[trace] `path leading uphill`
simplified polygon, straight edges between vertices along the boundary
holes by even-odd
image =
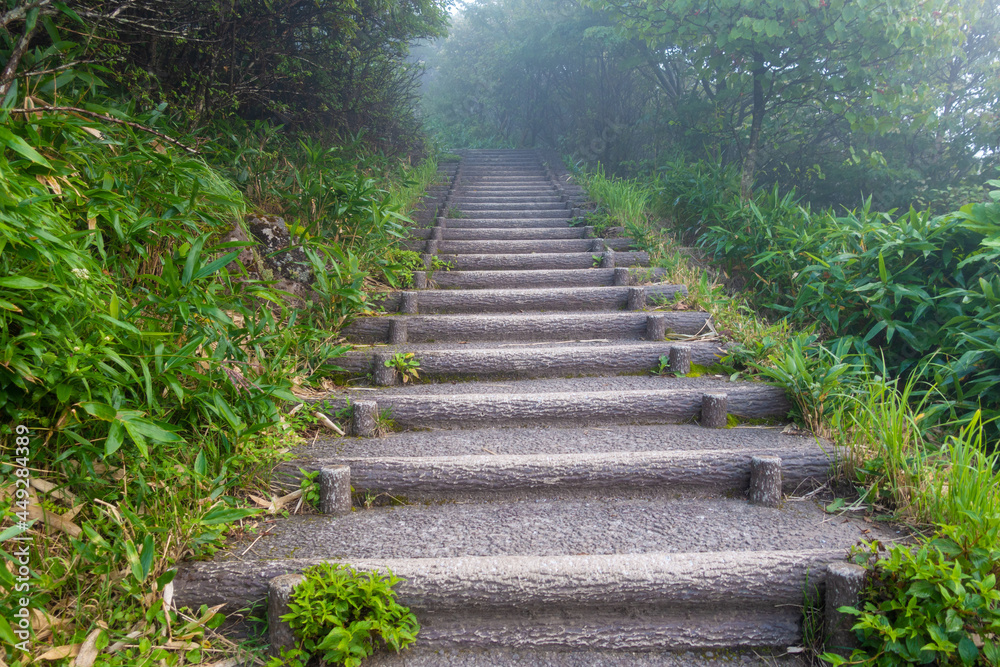
[[[392,295],[385,305],[390,316],[361,319],[344,332],[358,347],[335,363],[373,382],[330,396],[330,414],[351,400],[354,436],[305,448],[286,470],[323,470],[325,508],[335,515],[291,516],[252,546],[209,562],[187,564],[174,582],[176,604],[227,604],[232,611],[266,599],[271,580],[328,558],[366,568],[389,568],[402,579],[399,598],[415,612],[423,627],[416,646],[405,655],[380,659],[384,665],[699,665],[705,656],[682,652],[800,644],[803,592],[825,585],[829,564],[840,562],[869,526],[826,516],[812,500],[780,498],[781,492],[803,494],[826,480],[830,462],[816,439],[783,434],[781,427],[725,427],[726,417],[783,419],[790,408],[782,391],[761,383],[683,377],[686,363],[709,365],[724,352],[715,342],[674,342],[670,335],[705,333],[708,314],[657,308],[686,293],[685,286],[665,284],[627,240],[592,238],[592,229],[569,225],[583,194],[554,162],[548,167],[535,151],[466,151],[440,206],[436,227],[415,231],[414,246],[424,250],[428,270],[415,275],[416,289]],[[420,363],[421,383],[398,384],[399,374],[384,364],[397,352],[413,352]],[[359,507],[344,515],[347,470],[356,495],[401,500],[403,505]],[[400,432],[372,438],[386,409]],[[670,357],[675,375],[650,376],[662,356]]]

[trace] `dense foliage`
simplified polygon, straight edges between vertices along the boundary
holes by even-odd
[[[218,92],[224,68],[205,63],[221,54],[212,39],[169,34],[168,26],[219,26],[196,12],[219,12],[219,7],[164,7],[162,16],[132,3],[118,8],[43,2],[11,5],[3,15],[5,71],[0,76],[0,435],[4,457],[0,464],[0,590],[0,661],[7,665],[68,664],[79,651],[96,665],[199,664],[227,646],[212,630],[222,621],[214,609],[178,610],[169,606],[170,567],[181,558],[208,554],[265,507],[277,508],[267,473],[310,417],[288,413],[299,389],[322,384],[342,346],[336,332],[350,317],[378,307],[377,293],[409,281],[408,255],[397,247],[409,223],[407,213],[437,172],[433,159],[414,168],[405,151],[421,149],[406,96],[380,108],[375,100],[383,84],[413,74],[402,61],[406,39],[440,18],[439,5],[410,5],[420,19],[382,3],[327,11],[285,35],[284,47],[305,48],[304,34],[316,34],[324,21],[368,20],[353,29],[341,66],[375,82],[367,88],[337,74],[332,51],[322,64],[323,80],[308,79],[300,69],[282,70],[281,40],[272,39],[274,52],[254,48],[281,77],[258,81],[262,94],[238,99]],[[246,213],[283,216],[305,287],[292,296],[247,241]],[[180,84],[167,73],[137,68],[136,36],[154,28],[164,33],[152,42],[193,78]],[[24,598],[33,633],[26,645],[14,632]],[[30,536],[29,573],[19,582],[15,551]],[[356,104],[380,110],[352,115],[344,90]],[[241,13],[240,30],[262,28]],[[331,142],[331,136],[356,131],[356,139]],[[293,10],[281,16],[258,9],[272,19],[293,20]],[[190,80],[208,86],[192,98]],[[379,11],[411,27],[397,29]],[[315,56],[302,51],[284,65]],[[29,596],[7,594],[27,584]],[[284,127],[260,118],[286,117]],[[310,133],[311,124],[330,126]]]
[[[878,372],[893,378],[915,375],[935,387],[930,416],[969,418],[981,405],[988,419],[1000,416],[1000,393],[996,390],[1000,369],[997,342],[1000,338],[997,304],[1000,293],[998,267],[1000,236],[1000,192],[993,191],[988,203],[970,204],[957,211],[937,216],[911,209],[903,214],[874,212],[868,206],[841,213],[802,205],[793,193],[761,192],[746,203],[739,198],[737,173],[704,163],[690,167],[678,161],[662,170],[658,183],[660,201],[679,227],[734,274],[746,277],[746,288],[755,291],[759,304],[804,326],[816,321],[830,338],[836,338]]]
[[[425,100],[428,125],[453,145],[553,146],[592,166],[599,161],[613,173],[628,176],[655,170],[667,158],[708,159],[743,168],[743,195],[754,178],[758,188],[793,187],[815,204],[856,206],[870,195],[875,210],[933,204],[940,213],[980,197],[1000,139],[996,129],[1000,52],[997,6],[972,0],[960,3],[823,1],[795,2],[700,1],[589,2],[492,0],[469,4],[457,17],[451,36],[424,56],[432,67]]]

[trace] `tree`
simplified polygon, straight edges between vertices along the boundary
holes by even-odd
[[[582,0],[590,6],[617,14],[623,32],[640,35],[652,49],[665,53],[679,49],[684,55],[707,96],[718,105],[732,109],[729,130],[740,139],[742,166],[741,192],[748,197],[755,178],[765,118],[780,107],[818,105],[851,118],[852,126],[867,128],[872,116],[857,116],[851,109],[869,101],[888,109],[923,85],[905,81],[905,69],[921,54],[951,52],[960,41],[961,12],[944,0],[696,0]],[[748,137],[743,138],[749,120]]]

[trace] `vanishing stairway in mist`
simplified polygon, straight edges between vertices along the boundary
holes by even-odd
[[[322,470],[331,509],[347,465],[354,491],[406,500],[403,505],[358,509],[344,516],[290,516],[248,550],[183,567],[174,583],[176,604],[224,604],[233,611],[265,600],[271,580],[329,558],[364,568],[389,568],[402,579],[400,601],[413,609],[424,628],[414,649],[376,663],[394,665],[674,664],[670,652],[698,649],[788,646],[800,642],[803,592],[824,585],[828,564],[840,561],[866,527],[854,522],[827,523],[813,501],[752,504],[745,499],[753,475],[766,483],[779,458],[783,491],[807,490],[827,479],[830,461],[815,439],[783,434],[780,428],[706,428],[713,407],[744,418],[784,418],[790,408],[782,391],[760,383],[648,375],[663,354],[708,366],[724,352],[715,342],[672,343],[667,335],[705,332],[707,313],[654,309],[687,292],[684,286],[662,284],[663,271],[647,269],[649,258],[626,239],[595,239],[591,228],[570,226],[573,207],[584,201],[582,190],[534,151],[466,151],[450,179],[435,227],[414,230],[410,247],[425,254],[426,270],[415,275],[416,288],[391,295],[384,305],[390,316],[362,318],[344,331],[357,348],[334,362],[356,376],[370,375],[375,386],[353,386],[328,397],[329,412],[352,401],[355,431],[368,433],[374,412],[388,409],[401,432],[377,438],[355,437],[321,442],[300,452],[285,471]],[[414,352],[426,383],[402,385],[383,362],[399,351]]]

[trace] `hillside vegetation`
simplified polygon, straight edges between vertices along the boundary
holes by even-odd
[[[413,206],[437,173],[433,153],[422,137],[412,106],[417,69],[406,61],[409,40],[443,34],[446,17],[439,3],[418,1],[403,8],[383,3],[227,3],[62,3],[34,0],[9,4],[2,14],[0,115],[0,431],[3,440],[0,566],[0,663],[102,665],[197,664],[223,658],[234,649],[211,631],[223,620],[214,610],[175,610],[169,604],[170,567],[180,558],[210,554],[228,534],[253,528],[244,521],[276,502],[268,485],[270,468],[315,420],[306,413],[286,415],[296,392],[323,385],[331,360],[343,351],[337,330],[356,313],[378,308],[377,294],[408,282],[411,255],[397,249]],[[262,248],[249,248],[245,214],[283,216],[293,243],[285,253],[306,290],[292,295]],[[24,616],[30,617],[31,637],[19,633]]]

